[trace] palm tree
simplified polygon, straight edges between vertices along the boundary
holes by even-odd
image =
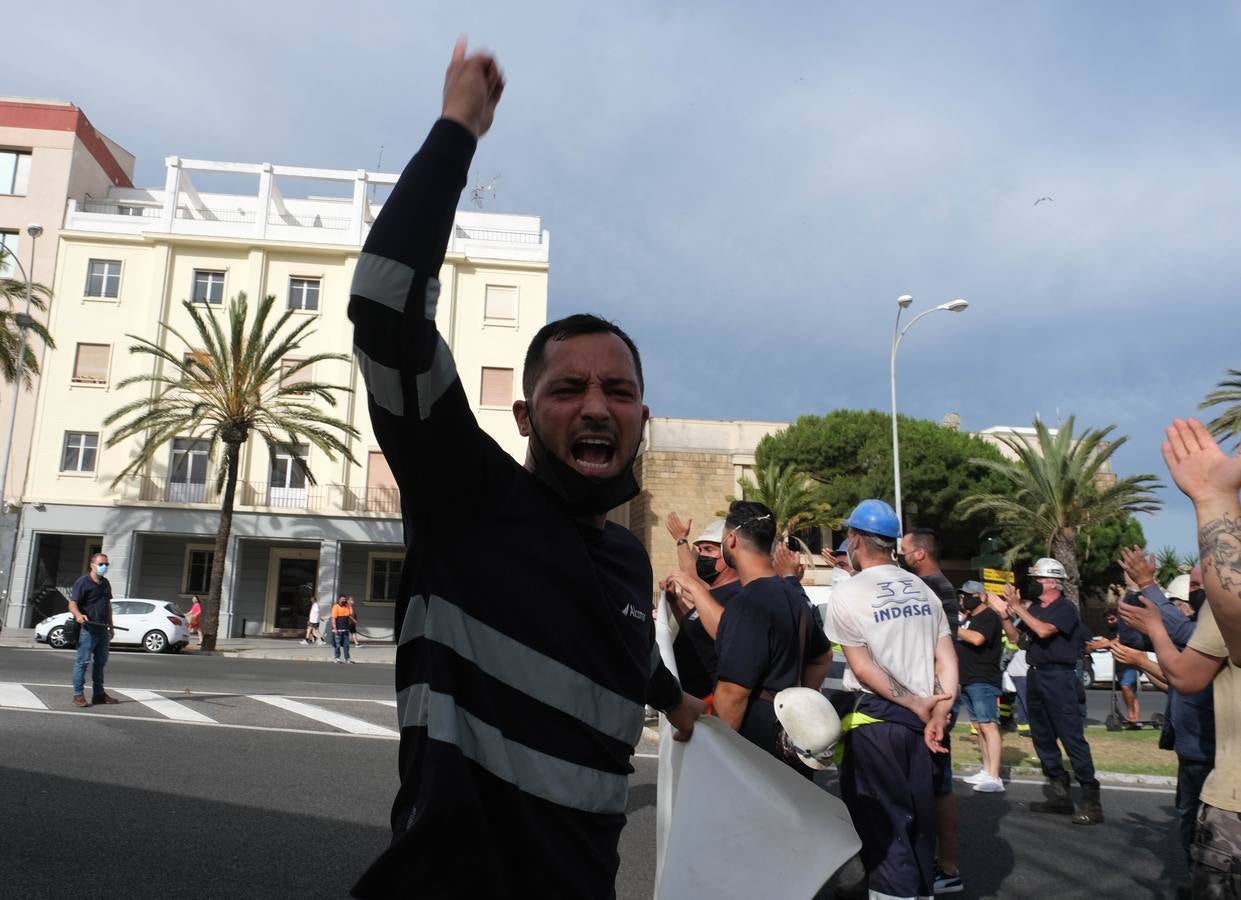
[[[1033,445],[1016,436],[999,437],[1016,458],[1011,460],[974,459],[970,462],[994,471],[1008,482],[1010,493],[976,493],[962,502],[963,512],[968,515],[978,511],[990,512],[1011,537],[1010,560],[1024,550],[1053,557],[1063,564],[1068,576],[1067,593],[1080,599],[1080,576],[1077,558],[1076,537],[1080,530],[1119,519],[1134,513],[1157,511],[1163,504],[1152,492],[1162,486],[1154,475],[1146,474],[1113,479],[1100,477],[1105,464],[1128,439],[1124,436],[1110,442],[1106,440],[1116,426],[1086,430],[1079,436],[1074,435],[1075,417],[1070,417],[1054,436],[1040,420],[1034,420],[1037,442]]]
[[[831,505],[824,500],[825,488],[790,464],[783,465],[773,462],[755,470],[755,480],[747,475],[740,479],[741,499],[761,503],[771,509],[776,521],[777,535],[786,542],[790,536],[807,529],[833,524],[833,518],[830,514]],[[797,539],[808,553],[803,542]],[[737,498],[729,496],[730,502]]]
[[[1216,387],[1199,405],[1199,409],[1225,404],[1230,404],[1206,426],[1215,437],[1222,440],[1241,435],[1241,370],[1227,369],[1226,378],[1218,383]]]
[[[293,311],[287,311],[268,329],[266,322],[276,297],[269,295],[258,305],[253,322],[247,327],[248,306],[244,292],[229,302],[227,334],[215,314],[206,315],[188,300],[182,304],[192,319],[198,338],[193,343],[166,322],[160,325],[183,343],[187,352],[177,352],[135,334],[131,353],[149,354],[165,364],[154,372],[125,378],[118,386],[151,385],[150,395],[126,404],[110,414],[104,424],[109,426],[127,417],[106,440],[109,447],[134,436],[142,438],[135,456],[113,481],[112,486],[149,465],[156,453],[173,437],[201,438],[224,445],[215,488],[223,493],[207,599],[202,610],[203,649],[212,650],[215,646],[227,544],[231,529],[241,447],[255,433],[263,440],[273,458],[281,447],[307,440],[334,461],[336,453],[357,462],[337,433],[355,439],[359,432],[346,422],[318,410],[313,400],[336,406],[335,392],[350,392],[347,387],[308,381],[294,381],[289,377],[322,361],[352,361],[348,355],[325,353],[282,363],[287,354],[297,351],[313,320],[308,318],[281,335]],[[301,459],[295,461],[311,485],[315,479]]]
[[[0,370],[7,382],[12,383],[17,377],[18,349],[22,341],[21,326],[23,321],[26,296],[26,284],[24,280],[0,277],[0,295],[4,308],[0,308]],[[38,356],[28,340],[23,355],[23,384],[27,390],[32,389],[35,377],[39,374]],[[31,290],[31,307],[45,313],[51,297],[51,291],[43,284],[33,283]],[[43,324],[32,317],[26,323],[26,327],[37,336],[47,348],[55,348],[54,340]],[[6,261],[12,252],[0,246],[0,270],[6,269]]]
[[[1175,577],[1188,571],[1193,565],[1185,566],[1184,561],[1173,546],[1164,546],[1156,552],[1156,579],[1160,585],[1166,585]]]

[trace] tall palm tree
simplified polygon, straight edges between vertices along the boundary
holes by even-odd
[[[1228,369],[1224,380],[1220,381],[1215,388],[1199,405],[1199,409],[1225,404],[1230,404],[1206,426],[1217,439],[1226,439],[1236,436],[1241,436],[1241,370]]]
[[[0,279],[0,300],[4,304],[0,311],[0,371],[9,384],[17,378],[18,349],[21,343],[21,326],[26,297],[26,284],[24,280],[5,277]],[[28,339],[25,347],[22,382],[27,390],[32,389],[35,377],[39,374],[38,356]],[[33,283],[31,291],[31,308],[46,312],[51,296],[50,290],[42,284]],[[54,340],[43,324],[32,317],[26,324],[29,331],[38,337],[47,348],[55,348]],[[0,271],[4,270],[11,253],[8,249],[0,246]]]
[[[739,482],[743,500],[759,502],[771,509],[776,522],[777,536],[786,541],[800,531],[832,524],[831,505],[824,500],[825,488],[806,474],[796,469],[792,463],[783,465],[773,462],[755,470],[755,479],[744,475]],[[729,497],[730,502],[737,498]]]
[[[228,539],[231,531],[241,446],[255,433],[263,440],[273,458],[281,447],[307,440],[334,461],[336,453],[357,462],[339,435],[355,439],[359,434],[351,425],[318,409],[314,401],[336,406],[335,392],[350,392],[350,388],[311,381],[295,381],[289,377],[322,361],[352,361],[343,354],[324,353],[281,364],[285,356],[298,350],[313,320],[308,318],[281,334],[293,311],[287,311],[269,328],[266,323],[276,298],[269,294],[258,306],[253,320],[247,327],[248,305],[244,292],[229,302],[226,333],[217,317],[186,301],[182,304],[192,319],[197,338],[193,343],[166,322],[160,325],[185,345],[182,353],[135,334],[130,353],[149,354],[165,365],[151,373],[127,377],[117,386],[150,385],[150,394],[116,409],[104,421],[109,426],[127,417],[106,440],[109,447],[134,436],[142,437],[135,456],[113,481],[112,486],[145,468],[173,437],[202,438],[223,446],[215,489],[222,490],[221,513],[215,541],[209,588],[202,616],[203,648],[211,651],[215,645]],[[303,459],[294,459],[310,484],[315,482]]]
[[[994,471],[1008,481],[1009,493],[976,493],[962,503],[966,515],[979,511],[990,512],[1011,537],[1010,558],[1023,550],[1056,558],[1066,568],[1068,595],[1080,599],[1080,576],[1075,538],[1080,530],[1119,519],[1137,512],[1155,512],[1163,503],[1152,492],[1162,486],[1153,474],[1145,474],[1113,479],[1100,478],[1104,465],[1127,440],[1126,436],[1107,441],[1115,426],[1086,430],[1079,436],[1074,435],[1075,417],[1070,417],[1054,436],[1040,420],[1034,420],[1037,441],[1033,445],[1016,436],[999,437],[1016,458],[1011,460],[974,459],[970,461]]]

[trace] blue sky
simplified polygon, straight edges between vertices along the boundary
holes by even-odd
[[[138,156],[137,183],[162,185],[165,155],[345,168],[373,167],[381,144],[387,171],[405,161],[436,116],[443,70],[457,33],[496,51],[510,81],[495,126],[475,157],[478,175],[501,174],[493,210],[540,214],[552,235],[551,315],[589,309],[621,322],[643,350],[655,415],[784,420],[837,407],[887,408],[889,344],[897,295],[912,293],[915,312],[960,295],[972,303],[968,313],[928,317],[904,340],[899,361],[900,411],[933,419],[957,411],[967,430],[1076,415],[1080,425],[1115,425],[1132,440],[1116,456],[1118,472],[1167,474],[1157,449],[1166,423],[1193,410],[1229,366],[1239,367],[1237,219],[1241,201],[1241,118],[1236,115],[1241,7],[1234,3],[914,3],[874,5],[835,2],[631,4],[604,9],[587,3],[219,3],[204,6],[123,2],[26,5],[17,39],[6,41],[5,93],[68,99],[80,105],[99,128]],[[1165,512],[1142,520],[1150,543],[1196,553],[1192,507],[1170,487]]]

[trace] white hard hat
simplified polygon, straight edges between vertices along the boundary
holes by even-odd
[[[704,542],[720,544],[723,543],[725,523],[724,519],[715,519],[692,543],[696,544]]]
[[[827,769],[833,760],[833,749],[841,737],[842,727],[838,714],[824,695],[818,691],[807,687],[791,687],[783,690],[775,695],[773,703],[776,716],[788,742],[793,748],[802,762],[810,768],[821,770]]]
[[[1187,602],[1189,601],[1189,595],[1190,591],[1189,587],[1191,578],[1189,574],[1183,574],[1177,576],[1170,581],[1164,591],[1167,597]]]
[[[1066,579],[1067,575],[1063,565],[1053,558],[1039,558],[1029,571],[1029,575],[1034,578],[1041,578]]]

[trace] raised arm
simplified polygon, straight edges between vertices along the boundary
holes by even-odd
[[[1241,455],[1227,456],[1200,421],[1176,419],[1167,430],[1167,439],[1161,448],[1174,482],[1194,503],[1199,531],[1198,535],[1204,590],[1233,664],[1241,665],[1241,499]]]
[[[348,313],[354,325],[354,351],[367,388],[373,428],[400,488],[407,521],[424,522],[460,506],[462,485],[476,484],[473,474],[484,440],[465,395],[448,346],[435,327],[435,311],[440,289],[439,279],[456,207],[479,136],[487,131],[504,84],[493,58],[484,54],[466,55],[464,42],[457,43],[445,77],[443,114],[406,168],[372,227],[356,265]],[[452,504],[432,503],[430,499],[457,493]]]

